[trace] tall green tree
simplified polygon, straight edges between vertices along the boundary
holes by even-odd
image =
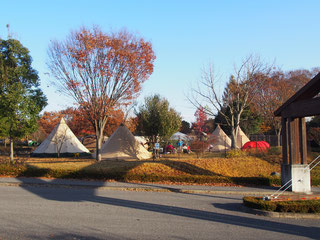
[[[18,40],[12,39],[4,40],[0,38],[0,121],[0,135],[10,139],[10,159],[12,163],[14,161],[13,144],[15,139],[24,137],[36,130],[40,111],[47,105],[47,100],[40,88],[39,89],[40,82],[37,71],[33,69],[31,65],[32,61],[28,49],[23,46]]]
[[[184,120],[182,120],[181,125],[180,132],[185,133],[183,134],[187,134],[191,133],[191,124],[188,122]]]
[[[137,131],[142,135],[147,136],[148,140],[152,147],[153,147],[156,142],[160,141],[160,142],[169,140],[172,135],[180,129],[181,125],[181,118],[180,114],[176,112],[173,108],[169,107],[169,103],[167,99],[160,97],[160,95],[154,95],[149,97],[145,98],[145,103],[139,108],[139,112],[135,114],[137,114],[138,118],[138,122]]]

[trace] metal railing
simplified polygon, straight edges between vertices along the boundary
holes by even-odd
[[[273,194],[272,195],[263,197],[263,200],[267,200],[276,199],[292,186],[292,178],[280,188]],[[318,155],[318,156],[302,170],[306,171],[310,171],[315,168],[319,163],[320,165],[320,155]],[[297,181],[302,181],[301,179]]]

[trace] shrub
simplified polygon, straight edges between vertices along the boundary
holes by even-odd
[[[197,156],[197,158],[201,157],[204,153],[204,152],[208,150],[209,144],[210,143],[203,141],[199,140],[195,140],[191,143],[190,147],[191,151],[195,152]]]
[[[279,201],[275,202],[271,201],[265,201],[261,198],[255,197],[244,197],[243,200],[243,204],[248,207],[267,211],[285,212],[302,213],[320,213],[320,200],[316,200],[294,201]]]
[[[267,152],[269,155],[281,155],[282,153],[282,147],[270,147]]]
[[[19,164],[1,163],[0,166],[0,176],[17,176],[27,169],[26,166]]]
[[[271,147],[265,151],[260,151],[255,149],[251,149],[246,151],[248,155],[257,157],[262,158],[270,158],[270,156],[280,156],[282,152],[282,148],[280,147]]]
[[[242,157],[248,156],[248,153],[245,151],[243,151],[239,149],[234,149],[227,151],[226,156],[227,158]]]
[[[274,211],[276,210],[276,206],[275,202],[268,201],[264,201],[262,198],[254,197],[244,197],[243,200],[243,204],[248,207],[256,209],[264,210],[269,211]]]

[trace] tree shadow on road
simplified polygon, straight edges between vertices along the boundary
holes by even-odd
[[[133,209],[165,214],[173,216],[177,216],[207,221],[214,223],[220,223],[243,227],[263,230],[280,233],[289,234],[296,236],[307,237],[313,239],[319,239],[320,227],[309,227],[286,223],[283,223],[265,219],[259,219],[246,216],[238,216],[236,212],[239,205],[229,205],[230,211],[235,208],[235,214],[228,214],[187,208],[139,201],[101,196],[97,196],[96,189],[100,184],[90,185],[80,188],[61,187],[57,182],[59,180],[52,180],[50,184],[57,184],[57,186],[43,187],[32,186],[28,185],[25,178],[21,178],[22,186],[24,189],[44,199],[66,202],[81,202],[85,201],[119,207],[129,208]],[[48,185],[47,181],[41,179],[37,179],[38,185]]]
[[[190,191],[186,190],[183,190],[183,192],[180,188],[168,186],[166,185],[155,184],[139,183],[135,183],[135,185],[146,187],[144,186],[149,187],[166,190],[170,192],[178,193],[182,194],[198,196],[205,197],[219,198],[224,199],[238,200],[238,198],[234,198],[230,197],[221,196],[218,194],[206,194],[206,191],[204,190],[198,192],[204,192],[202,193],[194,193],[195,191],[191,189]],[[222,191],[221,194],[223,194]]]

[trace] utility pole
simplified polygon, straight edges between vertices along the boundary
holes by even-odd
[[[6,24],[7,30],[8,32],[7,39],[11,39],[12,35],[11,37],[10,30],[10,25],[8,24]]]

